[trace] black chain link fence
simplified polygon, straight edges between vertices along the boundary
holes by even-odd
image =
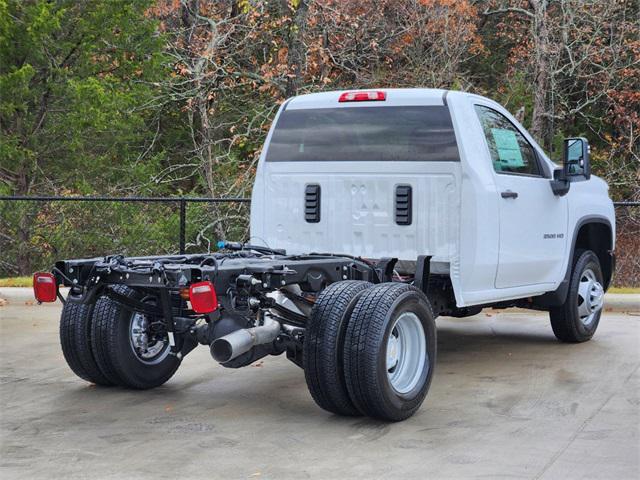
[[[242,198],[142,197],[115,198],[111,197],[22,197],[0,196],[0,277],[28,275],[37,270],[49,269],[56,259],[91,257],[114,253],[135,256],[214,251],[218,240],[247,241],[249,237],[249,199]],[[618,260],[615,279],[616,286],[640,287],[640,202],[616,202],[617,230],[616,256]]]
[[[248,239],[249,225],[249,200],[244,198],[132,197],[121,198],[105,197],[0,197],[0,277],[28,275],[37,270],[49,269],[56,260],[100,256],[111,253],[119,253],[129,256],[139,256],[213,251],[218,240],[242,241]]]
[[[614,285],[618,286],[633,287],[640,287],[640,202],[616,202],[616,245],[615,249],[617,262],[614,280]]]

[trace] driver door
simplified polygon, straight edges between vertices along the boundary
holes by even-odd
[[[499,207],[499,256],[495,284],[495,288],[508,288],[553,283],[563,276],[561,271],[566,249],[568,212],[567,197],[555,196],[551,189],[549,179],[545,177],[534,148],[522,133],[506,116],[494,109],[483,105],[475,105],[482,126],[493,168]]]

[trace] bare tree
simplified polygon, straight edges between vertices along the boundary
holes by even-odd
[[[383,0],[379,1],[357,0],[347,3],[329,0],[316,3],[313,14],[317,19],[311,35],[323,39],[322,58],[330,67],[323,70],[322,77],[331,77],[332,84],[355,86],[455,87],[466,84],[465,62],[479,53],[482,49],[477,30],[477,12],[469,1],[447,2],[436,0]]]
[[[629,77],[622,72],[637,68],[640,59],[630,43],[637,40],[637,19],[627,18],[628,9],[624,2],[603,2],[595,0],[559,0],[555,2],[544,0],[524,0],[513,2],[489,0],[480,3],[484,5],[483,16],[501,15],[515,22],[523,22],[529,25],[530,37],[521,38],[518,43],[521,48],[511,60],[519,71],[528,70],[533,88],[533,105],[531,132],[548,149],[552,144],[554,122],[571,122],[577,116],[586,116],[593,106],[612,102],[611,93],[619,90],[629,83]]]

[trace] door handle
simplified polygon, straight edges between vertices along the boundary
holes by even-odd
[[[510,190],[506,190],[508,191],[501,192],[501,197],[506,199],[508,198],[512,198],[514,199],[518,197],[518,193]]]

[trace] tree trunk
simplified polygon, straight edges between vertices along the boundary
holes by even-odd
[[[533,10],[534,15],[532,23],[533,37],[535,53],[534,60],[534,91],[531,133],[543,146],[547,150],[551,145],[551,138],[549,126],[551,112],[548,111],[547,92],[550,85],[549,78],[549,70],[550,66],[549,57],[549,34],[547,20],[547,8],[548,4],[547,0],[529,0],[529,3]]]
[[[27,276],[32,274],[32,259],[33,253],[30,248],[30,241],[33,224],[34,210],[34,205],[30,205],[31,202],[20,202],[24,205],[17,205],[17,208],[22,210],[20,218],[17,227],[17,240],[18,244],[16,261],[19,275]],[[30,175],[26,172],[27,166],[19,173],[15,194],[19,196],[28,196],[30,192]]]
[[[32,253],[29,247],[31,227],[31,221],[29,214],[24,214],[19,223],[17,233],[18,248],[17,257],[17,265],[19,276],[28,276],[33,273],[31,263]]]
[[[308,9],[308,0],[300,0],[297,8],[293,14],[293,19],[289,31],[288,54],[288,62],[289,72],[293,75],[288,77],[285,94],[288,98],[296,95],[302,83],[303,66],[305,62],[305,46],[302,40],[304,35],[306,24]]]

